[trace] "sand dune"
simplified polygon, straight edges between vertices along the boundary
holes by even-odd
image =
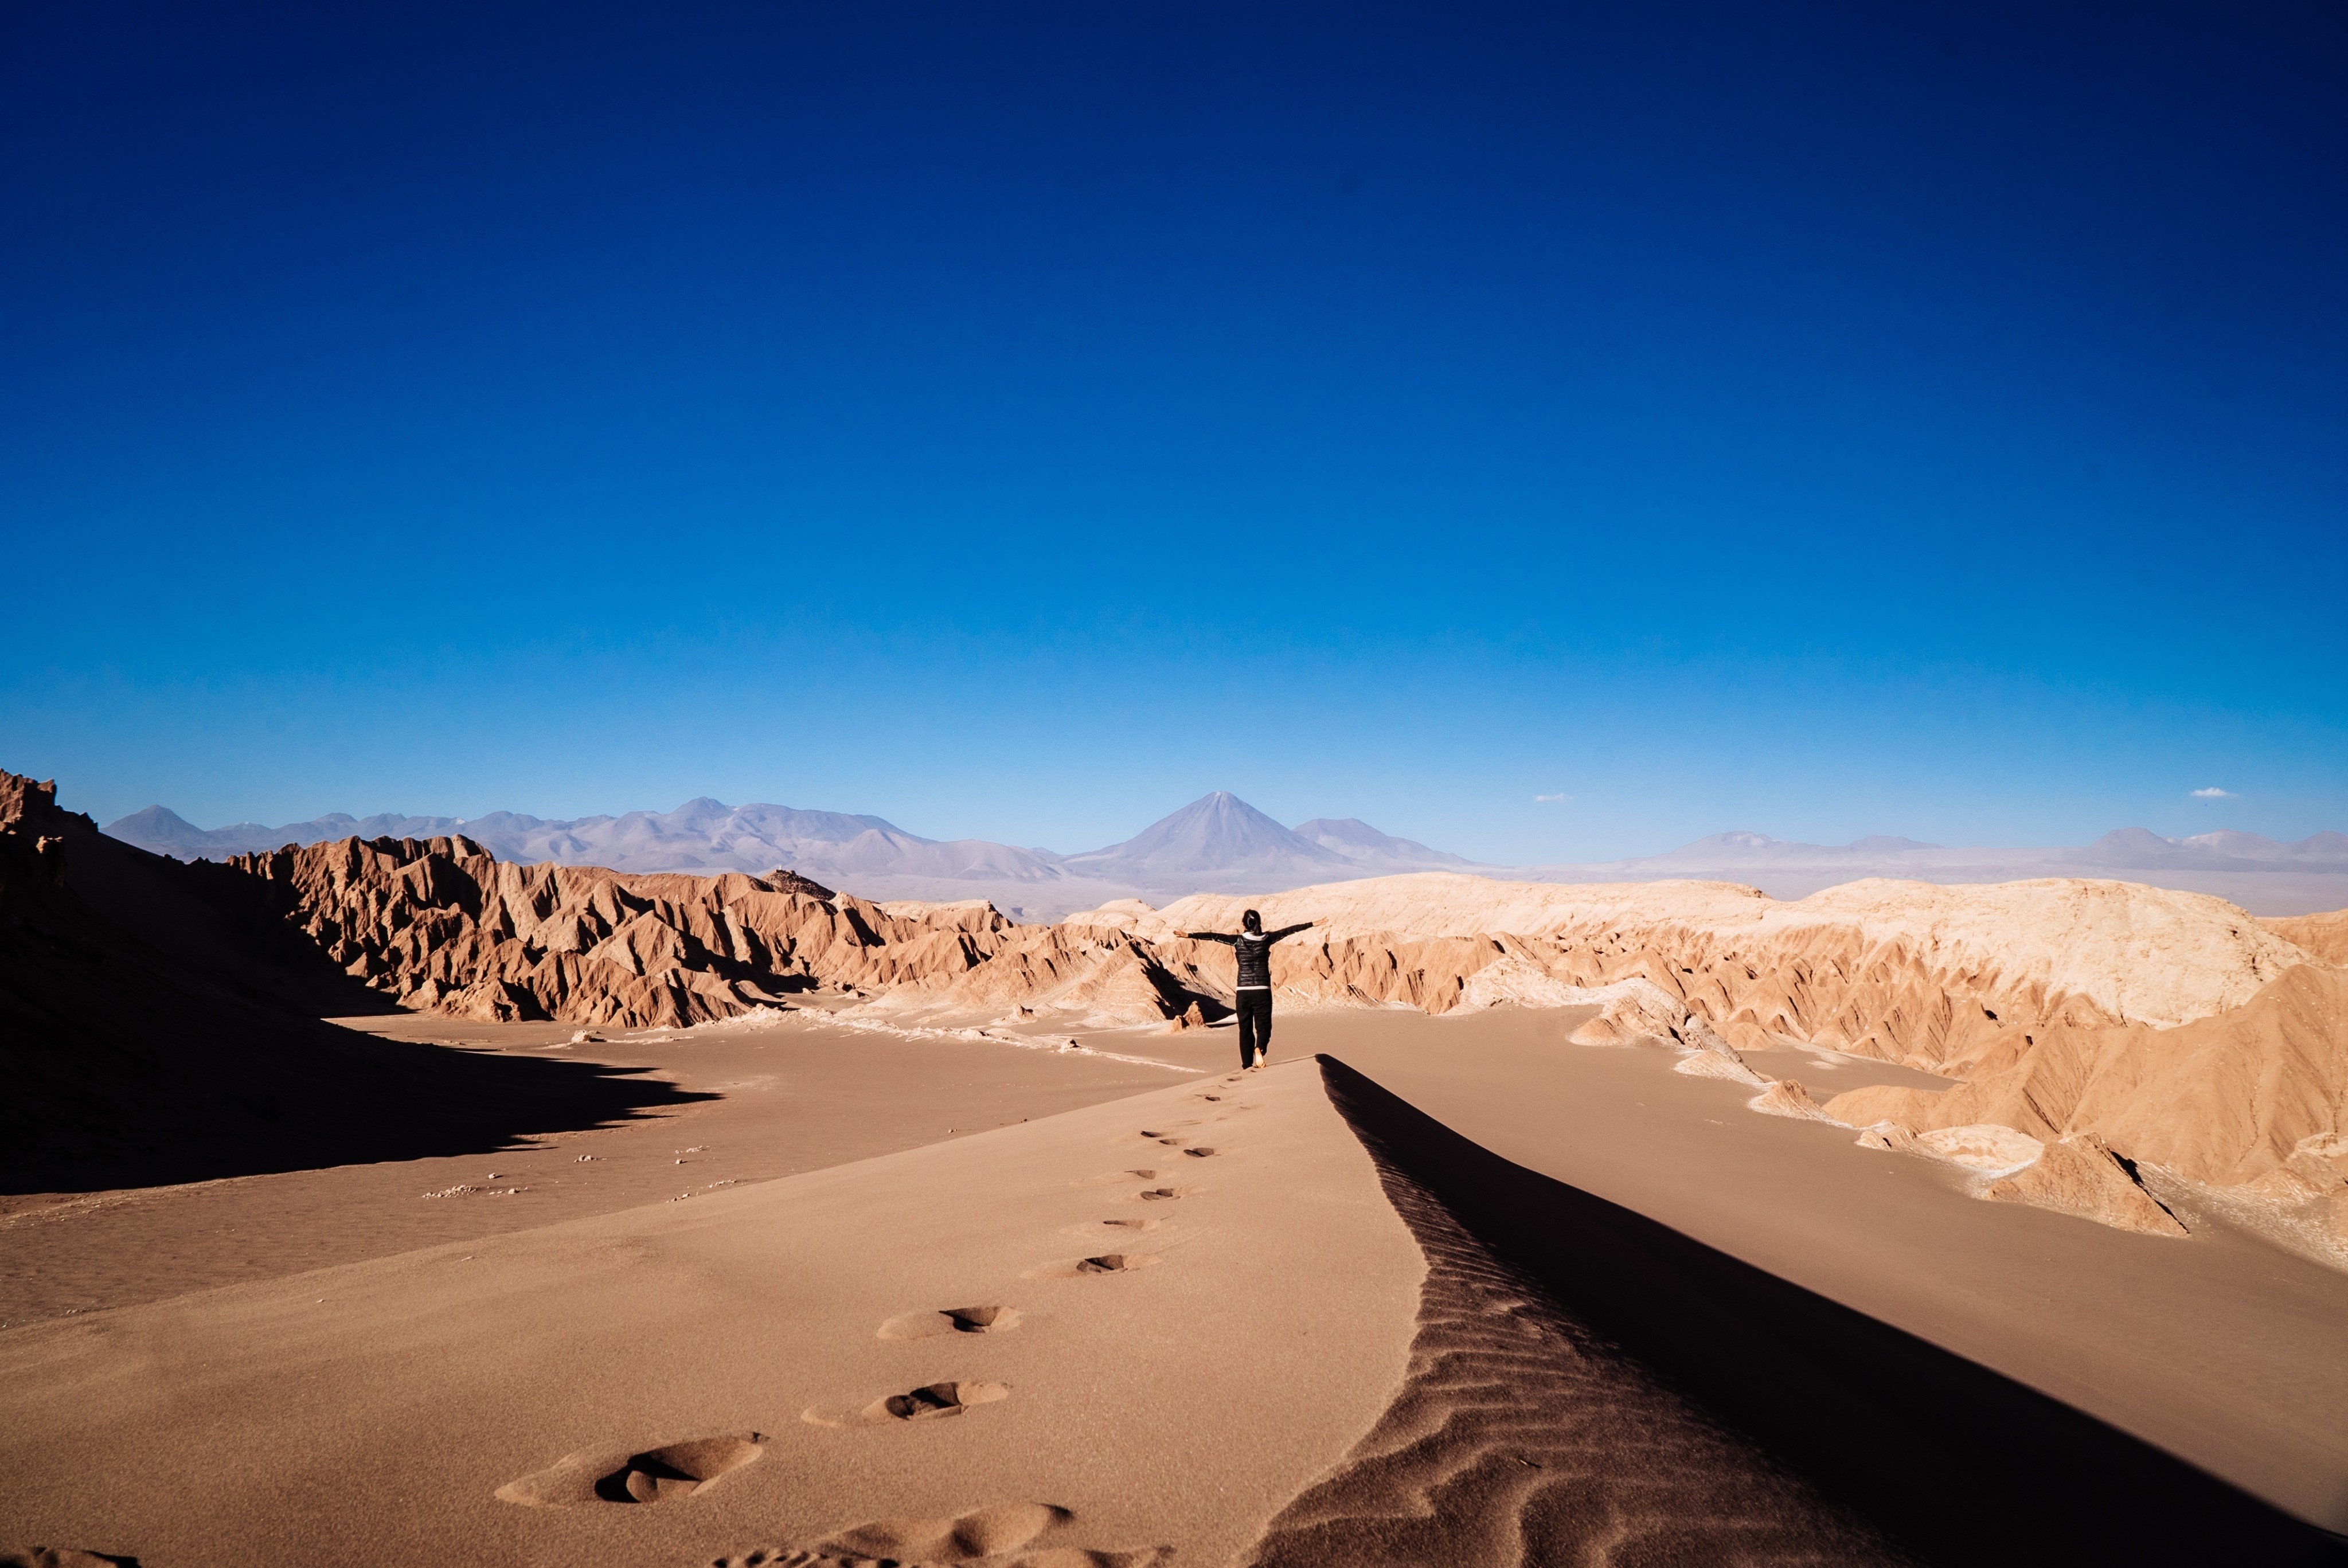
[[[2261,1563],[2334,1561],[2316,1533],[2153,1449],[1987,1371],[1466,1143],[1355,1074],[1305,1060],[1247,1079],[1214,1076],[1039,1121],[756,1185],[0,1334],[1,1450],[15,1535],[166,1563],[559,1562],[570,1564],[1098,1568],[1207,1563],[2071,1563],[2223,1546]],[[1146,1268],[1128,1243],[1099,1243],[1148,1220]],[[1167,1163],[1211,1148],[1199,1173],[1169,1184]]]
[[[1172,1568],[1183,1563],[2339,1562],[2338,1546],[2234,1485],[2340,1525],[2343,1279],[2271,1245],[2348,1261],[2348,985],[2334,916],[2259,923],[2218,900],[2101,881],[1962,888],[1863,882],[1787,904],[1725,882],[1550,887],[1444,873],[1340,882],[1254,900],[1272,923],[1322,923],[1275,951],[1283,1053],[1315,1041],[1330,1059],[1227,1073],[1230,954],[1181,933],[1233,926],[1241,900],[1117,901],[1056,925],[1015,924],[983,901],[870,903],[786,873],[705,877],[507,863],[462,837],[343,841],[191,867],[105,842],[27,779],[0,785],[0,990],[19,1143],[52,1161],[51,1122],[274,1143],[277,1175],[57,1202],[7,1215],[0,1369],[0,1562],[298,1563]],[[667,1079],[521,1119],[506,1085],[607,1084],[632,1063],[545,1059],[645,1025]],[[386,1011],[383,1033],[479,1025],[495,1053],[357,1037],[313,1016],[357,999]],[[650,1109],[694,1117],[563,1141],[515,1135]],[[295,1127],[236,1109],[231,1089],[284,1097]],[[1189,853],[1177,833],[1134,854]]]
[[[1309,1064],[1298,1064],[1210,1104],[1195,1080],[1137,1099],[761,1185],[0,1335],[7,1418],[0,1426],[13,1535],[137,1553],[151,1563],[562,1562],[580,1565],[858,1561],[1136,1564],[1228,1562],[1375,1420],[1405,1367],[1423,1259]],[[1217,1150],[1179,1197],[1143,1202],[1171,1150],[1142,1132],[1179,1123],[1183,1146]],[[909,1314],[969,1312],[971,1304],[1013,1309],[980,1333],[904,1336]],[[1126,1253],[1105,1221],[1145,1217],[1154,1266],[1085,1271],[1084,1260]]]

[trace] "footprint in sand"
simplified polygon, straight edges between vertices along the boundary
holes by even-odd
[[[1144,1231],[1158,1229],[1161,1222],[1153,1218],[1110,1218],[1098,1222],[1104,1226],[1124,1229]]]
[[[553,1466],[505,1484],[494,1493],[500,1501],[533,1507],[563,1507],[596,1502],[639,1503],[668,1502],[692,1495],[762,1457],[765,1439],[754,1431],[746,1435],[719,1435],[634,1452],[583,1450],[565,1458]]]
[[[1086,1180],[1072,1184],[1086,1186],[1107,1185],[1122,1182],[1136,1179],[1149,1181],[1157,1179],[1159,1172],[1153,1169],[1128,1169]]]
[[[1215,1148],[1204,1146],[1194,1146],[1183,1150],[1182,1152],[1187,1156],[1202,1158],[1215,1156],[1218,1151]]]
[[[1152,1202],[1173,1201],[1187,1196],[1191,1190],[1186,1188],[1160,1187],[1143,1191],[1138,1194],[1138,1201]]]
[[[36,1546],[8,1550],[0,1548],[0,1568],[139,1568],[137,1557],[120,1556],[70,1548]]]
[[[1082,1259],[1074,1266],[1078,1274],[1108,1274],[1128,1272],[1157,1262],[1157,1257],[1145,1254],[1109,1253]]]
[[[1104,1551],[1051,1543],[1044,1538],[1071,1534],[1076,1517],[1067,1510],[1041,1503],[1010,1503],[973,1511],[951,1519],[882,1520],[860,1525],[810,1546],[763,1548],[713,1561],[709,1568],[865,1568],[881,1563],[903,1568],[941,1568],[947,1564],[1001,1563],[1007,1568],[1150,1568],[1168,1560],[1172,1549],[1161,1546],[1134,1551]]]
[[[1111,1253],[1044,1266],[1026,1272],[1022,1277],[1033,1279],[1068,1279],[1096,1274],[1122,1274],[1150,1266],[1160,1261],[1157,1255],[1129,1253]]]
[[[980,1334],[1006,1332],[1018,1325],[1021,1315],[1015,1309],[998,1305],[973,1305],[906,1314],[885,1322],[878,1331],[878,1337],[886,1340],[916,1340],[953,1334]]]
[[[1011,1391],[1008,1386],[987,1381],[949,1381],[930,1384],[905,1393],[887,1396],[853,1411],[837,1412],[812,1406],[802,1412],[801,1418],[806,1424],[834,1429],[928,1419],[960,1415],[972,1407],[1006,1399]]]
[[[942,1381],[887,1397],[866,1408],[862,1414],[868,1419],[917,1420],[960,1415],[970,1407],[999,1401],[1008,1397],[1009,1387],[1000,1383]]]

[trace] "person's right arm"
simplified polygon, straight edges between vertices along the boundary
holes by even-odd
[[[1238,939],[1234,934],[1210,932],[1188,932],[1180,934],[1187,939],[1219,943],[1228,945],[1235,945]]]

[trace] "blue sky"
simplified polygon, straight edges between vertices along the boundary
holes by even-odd
[[[204,825],[343,810],[567,816],[716,797],[879,812],[919,832],[1086,849],[1220,787],[1286,819],[1343,814],[1496,861],[1644,853],[1731,826],[1828,842],[1884,831],[1950,842],[2076,843],[2119,824],[2299,835],[2348,824],[2348,11],[2315,2],[2234,15],[2181,6],[882,6],[16,7],[0,36],[0,534],[12,581],[0,766],[49,777],[101,820],[160,799]]]

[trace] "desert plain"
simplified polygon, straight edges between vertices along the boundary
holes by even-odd
[[[191,866],[114,842],[13,775],[0,801],[10,1181],[0,1202],[0,1562],[148,1564],[1231,1564],[2340,1562],[2348,1504],[2348,917],[2256,918],[2214,896],[2088,878],[1951,887],[1869,880],[1783,902],[1734,883],[1529,884],[1438,872],[1100,908],[1027,925],[981,903],[872,903],[788,874],[660,875],[504,861],[461,837],[334,841]],[[1234,928],[1242,907],[1312,929],[1273,950],[1278,1019],[1268,1067],[1238,1071],[1228,954],[1181,934]]]

